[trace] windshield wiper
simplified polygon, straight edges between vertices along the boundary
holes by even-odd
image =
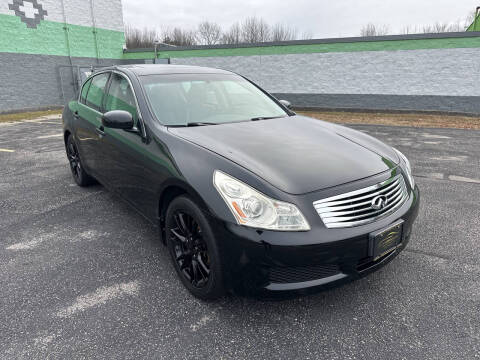
[[[249,119],[252,121],[266,120],[279,118],[283,118],[286,116],[272,116],[268,117],[256,117]]]
[[[218,125],[218,123],[208,122],[190,122],[185,125],[185,126],[189,127],[198,126],[217,125]]]

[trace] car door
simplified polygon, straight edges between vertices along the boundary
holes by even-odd
[[[128,130],[104,128],[105,135],[101,141],[102,145],[101,164],[108,183],[117,193],[149,218],[154,218],[157,201],[155,197],[155,179],[159,179],[155,172],[155,167],[149,155],[149,144],[145,140],[144,133],[145,129],[140,117],[137,103],[132,85],[126,75],[116,72],[112,72],[105,102],[105,111],[123,110],[131,113],[135,123],[134,129]]]
[[[83,86],[77,109],[74,114],[75,118],[75,133],[82,161],[88,172],[95,177],[102,178],[101,170],[98,166],[99,160],[100,141],[102,137],[102,125],[101,121],[102,111],[102,107],[106,86],[111,72],[104,72],[90,78]]]

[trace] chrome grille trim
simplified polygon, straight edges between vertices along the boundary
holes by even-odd
[[[327,228],[340,228],[357,226],[367,224],[392,213],[402,206],[409,197],[405,181],[402,175],[398,175],[381,183],[361,189],[319,200],[314,202],[313,205],[319,215]],[[388,201],[384,208],[377,210],[372,208],[371,203],[374,198],[380,195],[386,196]]]

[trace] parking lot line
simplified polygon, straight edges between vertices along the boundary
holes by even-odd
[[[64,318],[72,316],[76,313],[84,311],[89,308],[104,304],[109,301],[127,295],[133,296],[138,294],[140,286],[138,281],[133,281],[126,283],[121,283],[106,287],[98,288],[95,292],[80,296],[77,299],[72,305],[58,311],[56,316]]]
[[[450,175],[449,178],[450,180],[464,182],[472,183],[476,183],[480,184],[480,179],[476,179],[460,176],[454,175]]]
[[[61,132],[60,134],[46,135],[35,137],[38,139],[44,139],[49,138],[60,137],[64,135]]]
[[[12,153],[16,151],[14,150],[8,149],[4,149],[0,148],[0,152],[7,152]]]
[[[39,240],[34,240],[26,242],[16,243],[5,248],[8,250],[28,250],[33,248],[40,244],[43,240],[41,239],[37,239]]]

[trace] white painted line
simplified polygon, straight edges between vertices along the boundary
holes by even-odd
[[[437,145],[441,144],[441,142],[429,141],[424,141],[425,144]]]
[[[431,160],[444,161],[465,161],[469,158],[466,156],[439,156],[437,157],[430,157]]]
[[[58,238],[62,232],[60,231],[54,231],[49,233],[39,233],[29,234],[27,241],[16,243],[6,247],[7,250],[29,250],[34,248],[47,241]],[[27,236],[24,236],[24,240],[25,238]]]
[[[39,240],[34,240],[26,242],[16,243],[5,248],[8,250],[26,250],[31,249],[37,246],[45,240],[43,239],[37,239]]]
[[[5,152],[12,153],[16,151],[14,150],[8,149],[4,149],[0,148],[0,152]]]
[[[57,231],[53,231],[55,232],[47,233],[38,233],[32,234],[32,236],[26,241],[16,243],[6,247],[7,250],[16,250],[14,251],[23,250],[29,250],[34,248],[47,241],[55,238],[59,236],[59,232]]]
[[[61,115],[50,115],[42,117],[33,119],[14,120],[10,121],[0,122],[0,126],[9,126],[28,123],[37,123],[41,124],[44,122],[48,121],[52,121],[53,122],[49,122],[57,125],[61,124],[61,121],[55,122],[54,121],[57,120],[61,120]]]
[[[216,313],[212,312],[212,315],[205,315],[200,318],[195,324],[190,325],[190,329],[194,332],[196,332],[200,329],[207,325],[207,324],[213,320],[214,320],[213,317],[215,314]]]
[[[451,137],[439,135],[431,134],[427,133],[424,133],[420,135],[426,138],[441,139],[450,139]]]
[[[92,241],[109,235],[109,233],[107,232],[99,232],[95,230],[88,230],[82,232],[76,236],[74,236],[71,240],[71,242],[88,241]]]
[[[34,345],[36,346],[45,347],[54,340],[56,336],[54,335],[49,335],[47,336],[39,337],[34,339]]]
[[[418,176],[432,179],[443,180],[445,176],[444,175],[443,173],[429,173],[425,174],[418,174]]]
[[[64,135],[61,133],[59,134],[49,135],[39,136],[35,138],[40,139],[45,139],[47,138],[60,137]]]
[[[48,116],[44,116],[37,118],[28,120],[24,120],[24,122],[27,122],[36,123],[44,121],[61,119],[61,115],[46,115]]]
[[[466,177],[459,176],[453,175],[449,175],[449,179],[455,181],[465,182],[472,183],[476,183],[480,184],[480,179],[474,179]]]
[[[101,287],[92,293],[80,296],[76,300],[72,305],[58,311],[56,315],[63,318],[69,317],[79,312],[82,312],[90,308],[106,304],[107,302],[127,295],[132,296],[136,296],[139,291],[140,285],[138,281],[132,281],[132,282],[116,284],[108,287]]]

